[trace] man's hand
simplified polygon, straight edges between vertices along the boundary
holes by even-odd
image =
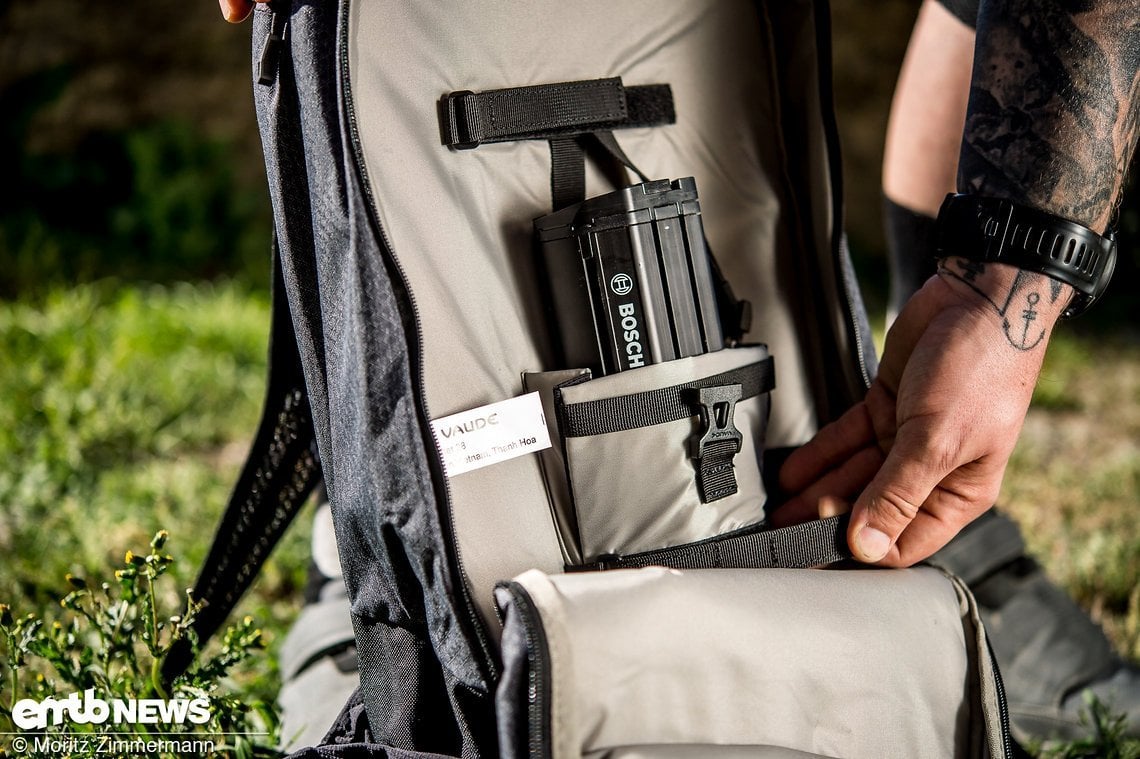
[[[231,23],[240,23],[246,19],[252,11],[255,4],[254,0],[219,0],[221,11],[225,20]],[[265,2],[268,0],[255,0],[258,2]]]
[[[791,456],[780,473],[781,486],[795,496],[773,516],[777,524],[789,524],[842,510],[835,504],[856,497],[847,540],[858,560],[888,566],[908,566],[929,556],[994,503],[1032,395],[1052,327],[1071,296],[1071,290],[1042,275],[1026,273],[1004,265],[981,265],[951,258],[907,304],[889,332],[878,375],[864,400]]]

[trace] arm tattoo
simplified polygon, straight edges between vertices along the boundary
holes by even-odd
[[[1003,332],[1010,345],[1017,350],[1025,352],[1031,351],[1043,342],[1046,336],[1046,325],[1037,323],[1041,313],[1041,291],[1047,282],[1050,288],[1050,303],[1055,303],[1062,290],[1061,283],[1046,276],[1025,271],[1019,271],[1008,291],[995,298],[977,283],[978,278],[986,273],[986,264],[961,258],[949,258],[940,262],[938,271],[940,275],[960,281],[986,300],[1001,318]]]
[[[1136,0],[983,0],[979,11],[974,70],[959,166],[959,190],[1002,197],[1102,230],[1115,208],[1140,128],[1140,5]]]

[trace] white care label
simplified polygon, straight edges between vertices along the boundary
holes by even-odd
[[[450,477],[552,447],[539,393],[533,392],[525,395],[462,412],[432,421],[433,432],[441,454],[446,474]]]

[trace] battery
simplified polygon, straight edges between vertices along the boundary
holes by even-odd
[[[545,296],[565,368],[589,368],[598,376],[718,350],[724,345],[695,182],[691,177],[672,181],[665,179],[633,185],[534,219],[535,237],[545,279]]]

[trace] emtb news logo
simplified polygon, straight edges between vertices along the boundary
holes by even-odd
[[[16,702],[12,709],[12,720],[22,730],[38,730],[68,722],[76,724],[104,724],[110,721],[115,724],[153,724],[180,725],[188,723],[203,725],[211,720],[210,701],[206,698],[161,700],[163,699],[114,699],[109,701],[96,697],[94,689],[86,689],[82,695],[75,691],[65,698],[47,698],[42,701],[24,699]]]

